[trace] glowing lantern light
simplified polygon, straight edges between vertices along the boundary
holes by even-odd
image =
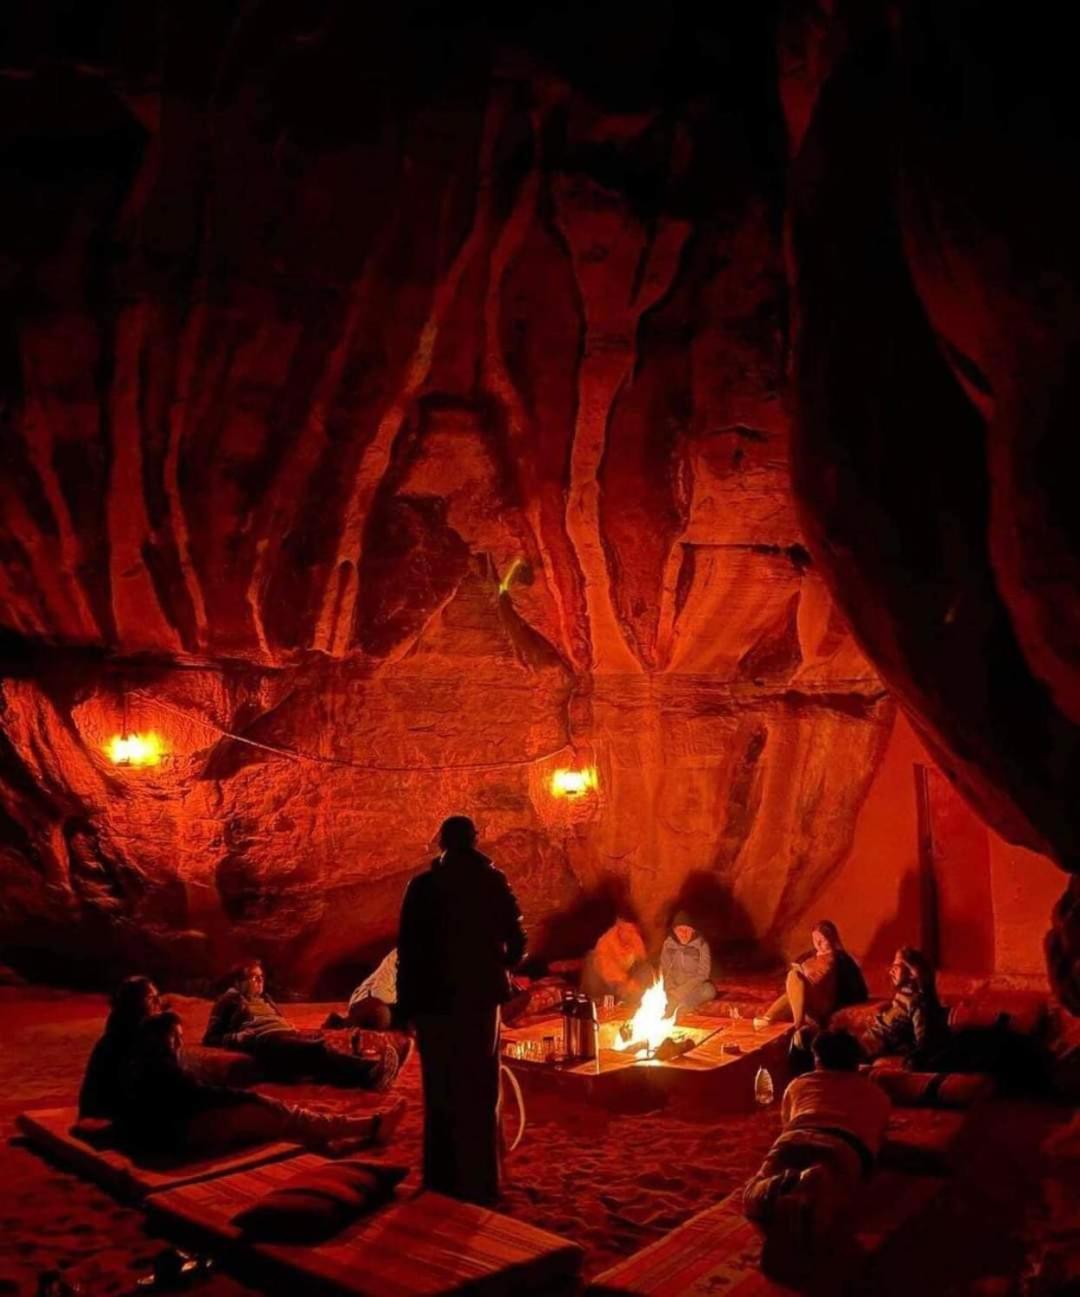
[[[114,735],[106,746],[106,752],[113,764],[140,767],[158,765],[163,757],[163,748],[159,735],[152,733],[136,734]]]
[[[595,767],[588,767],[581,769],[572,769],[564,768],[555,770],[551,779],[551,791],[555,797],[572,797],[579,796],[597,787],[597,776]]]

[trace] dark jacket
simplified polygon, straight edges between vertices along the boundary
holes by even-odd
[[[125,1031],[106,1031],[94,1046],[87,1063],[79,1095],[78,1110],[80,1117],[112,1119],[122,1105],[121,1074],[136,1039],[136,1033]]]
[[[836,975],[836,999],[834,1010],[853,1004],[866,1002],[869,997],[867,985],[857,961],[845,950],[838,950],[835,969]],[[796,962],[801,964],[814,957],[816,951],[810,950],[801,955]]]
[[[193,1117],[206,1110],[240,1105],[253,1102],[253,1096],[247,1091],[205,1083],[186,1070],[179,1058],[165,1051],[135,1047],[126,1059],[121,1078],[124,1101],[122,1107],[115,1115],[115,1124],[124,1142],[135,1148],[165,1152],[179,1151],[185,1147],[189,1125]]]
[[[398,946],[398,1008],[403,1021],[421,1014],[447,1014],[456,1010],[489,1009],[506,1002],[511,996],[509,971],[523,959],[527,938],[518,905],[504,874],[484,855],[472,849],[447,851],[432,862],[429,870],[410,881],[402,905]]]
[[[205,1046],[233,1049],[246,1048],[249,1043],[237,1038],[252,1025],[253,1019],[248,1007],[247,999],[239,988],[234,987],[222,994],[212,1007],[203,1042]],[[263,999],[270,1008],[280,1014],[278,1007],[272,999],[264,994]],[[290,1025],[282,1016],[282,1030],[290,1029]]]

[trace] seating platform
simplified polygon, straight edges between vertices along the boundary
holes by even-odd
[[[599,1058],[588,1062],[550,1063],[515,1057],[514,1046],[523,1041],[542,1045],[545,1037],[561,1038],[562,1020],[557,1016],[502,1030],[503,1062],[514,1070],[524,1085],[548,1086],[606,1106],[623,1097],[661,1105],[677,1095],[680,1105],[693,1108],[697,1099],[709,1112],[749,1110],[754,1107],[753,1084],[758,1069],[763,1065],[777,1076],[785,1075],[787,1047],[791,1024],[777,1023],[757,1031],[746,1018],[728,1019],[689,1014],[680,1018],[673,1035],[694,1038],[698,1043],[688,1053],[666,1060],[640,1057],[615,1048],[623,1016],[607,1016],[599,1023]]]
[[[200,1247],[215,1244],[234,1265],[254,1265],[288,1281],[296,1293],[318,1291],[366,1297],[425,1297],[466,1292],[490,1297],[511,1297],[515,1294],[575,1292],[584,1252],[577,1244],[498,1213],[426,1191],[397,1197],[320,1245],[246,1244],[232,1221],[237,1214],[300,1172],[317,1170],[326,1160],[314,1154],[304,1154],[286,1163],[274,1163],[157,1194],[146,1203],[152,1220],[160,1228]]]
[[[764,1237],[760,1228],[745,1218],[741,1209],[741,1191],[736,1191],[646,1248],[597,1276],[585,1291],[595,1297],[716,1297],[776,1297],[796,1291],[764,1274],[761,1267]],[[941,1194],[945,1181],[937,1177],[905,1175],[882,1170],[869,1181],[861,1202],[850,1256],[832,1252],[815,1275],[810,1291],[821,1294],[841,1291],[846,1281],[870,1264],[904,1225],[922,1213]]]
[[[893,1107],[880,1157],[880,1166],[884,1169],[915,1175],[949,1175],[955,1169],[957,1152],[968,1125],[967,1112],[921,1108]]]
[[[30,1144],[64,1166],[93,1181],[117,1196],[128,1201],[138,1201],[153,1194],[264,1164],[292,1158],[302,1151],[299,1144],[281,1142],[251,1146],[211,1158],[180,1161],[164,1158],[134,1157],[108,1142],[108,1123],[80,1123],[75,1106],[25,1112],[16,1118],[16,1127]]]

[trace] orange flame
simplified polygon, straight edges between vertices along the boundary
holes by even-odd
[[[141,767],[159,765],[163,755],[163,746],[158,734],[152,733],[141,734],[114,735],[107,744],[105,750],[109,758],[114,764]]]
[[[655,1051],[675,1027],[677,1009],[670,1015],[666,1015],[667,994],[662,980],[657,979],[644,993],[640,1006],[631,1021],[628,1037],[624,1040],[616,1039],[615,1048],[624,1050],[632,1043],[647,1043],[649,1051]]]

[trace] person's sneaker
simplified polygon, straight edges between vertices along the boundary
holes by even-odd
[[[339,1030],[347,1028],[349,1024],[346,1018],[336,1011],[332,1011],[328,1016],[322,1025],[322,1030]]]
[[[176,1248],[167,1248],[155,1256],[151,1273],[136,1280],[136,1288],[154,1291],[169,1291],[190,1286],[208,1277],[215,1263],[209,1257],[188,1253]]]
[[[384,1092],[392,1086],[397,1077],[401,1067],[401,1058],[393,1041],[387,1032],[380,1041],[380,1055],[376,1082],[373,1088],[378,1092]]]
[[[753,1020],[753,1026],[754,1030],[759,1031],[764,1030],[770,1026],[770,1020],[766,1017],[755,1017]]]

